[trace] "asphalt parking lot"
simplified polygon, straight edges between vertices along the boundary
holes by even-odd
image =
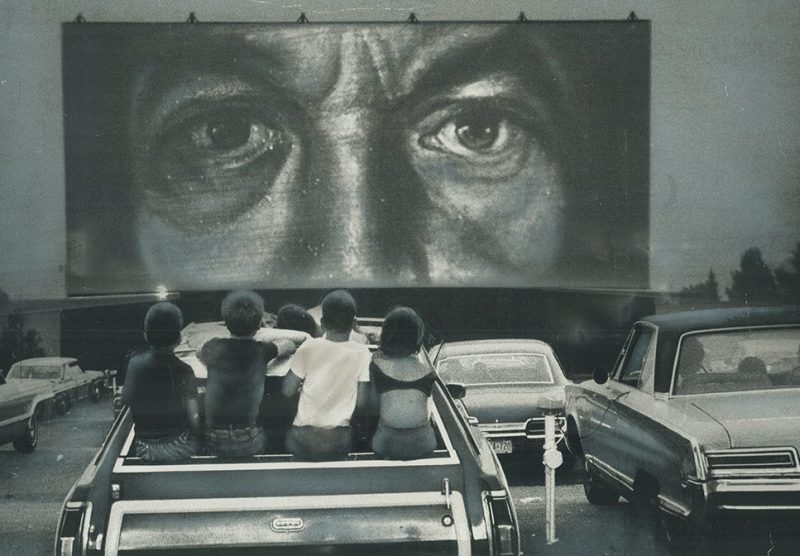
[[[0,448],[0,555],[52,555],[53,538],[62,502],[71,486],[100,446],[111,423],[111,403],[105,398],[98,405],[83,400],[74,406],[67,415],[54,417],[40,428],[40,443],[35,452],[28,455],[17,454],[9,444]],[[528,555],[668,555],[667,551],[655,541],[649,523],[628,502],[602,507],[589,505],[583,495],[580,472],[576,469],[558,472],[557,479],[556,523],[558,541],[550,545],[545,541],[543,468],[534,461],[509,460],[504,463],[520,521],[523,552]],[[797,535],[787,537],[772,529],[769,524],[741,521],[724,524],[714,541],[715,554],[762,554],[774,556],[800,553]]]

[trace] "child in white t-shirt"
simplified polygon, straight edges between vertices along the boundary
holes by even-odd
[[[348,341],[356,312],[355,302],[350,294],[340,289],[327,295],[322,303],[322,325],[325,330],[325,337],[307,340],[297,351],[290,361],[291,369],[283,379],[282,392],[288,398],[300,392],[296,417],[286,437],[286,447],[289,452],[305,459],[326,459],[346,454],[351,450],[352,440],[350,421],[355,409],[366,405],[369,395],[369,364],[372,356],[366,345]]]

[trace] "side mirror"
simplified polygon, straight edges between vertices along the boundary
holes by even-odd
[[[461,383],[448,383],[447,388],[452,398],[459,400],[464,398],[466,394],[466,386]]]
[[[593,379],[596,383],[601,385],[606,383],[609,377],[608,373],[605,369],[598,367],[593,372]]]

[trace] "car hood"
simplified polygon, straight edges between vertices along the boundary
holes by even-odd
[[[554,398],[563,413],[564,395],[564,386],[548,385],[467,385],[466,394],[462,401],[469,415],[478,419],[479,423],[492,423],[523,422],[530,418],[543,415],[540,400],[547,398]]]
[[[732,448],[741,448],[790,445],[800,449],[800,391],[796,389],[721,394],[704,396],[693,396],[689,403],[721,424],[729,435]]]

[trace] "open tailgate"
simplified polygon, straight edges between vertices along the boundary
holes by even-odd
[[[112,504],[105,543],[105,554],[251,554],[454,554],[467,555],[471,552],[469,527],[462,496],[455,491],[446,495],[439,492],[427,492],[316,496],[120,501]]]

